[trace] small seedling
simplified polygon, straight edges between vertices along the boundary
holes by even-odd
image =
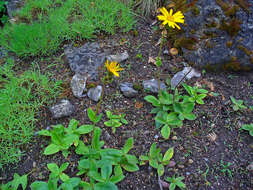
[[[120,127],[121,125],[122,127],[122,123],[127,125],[128,123],[126,119],[124,119],[124,118],[126,114],[114,115],[113,115],[111,111],[106,111],[106,115],[109,120],[109,121],[104,122],[105,126],[110,127],[112,127],[112,132],[114,133],[116,132],[116,128]]]
[[[142,54],[141,53],[137,53],[139,54],[136,54],[136,58],[142,60],[143,58]]]
[[[204,104],[203,98],[204,99],[207,95],[208,91],[204,89],[200,89],[196,86],[192,87],[186,84],[183,84],[183,86],[190,96],[189,100],[188,98],[189,101],[195,103],[193,102],[197,102],[199,104]]]
[[[230,96],[230,98],[233,104],[232,107],[234,111],[242,110],[248,108],[244,105],[243,104],[243,100],[236,100],[234,97]]]
[[[243,126],[239,129],[242,130],[247,130],[252,137],[253,137],[253,123],[251,124],[247,124],[241,125]]]
[[[27,185],[27,178],[28,174],[22,176],[18,176],[20,175],[16,173],[14,174],[14,178],[11,182],[10,180],[7,184],[0,185],[0,189],[3,190],[17,190],[21,184],[23,190],[25,190]]]
[[[157,170],[158,175],[161,176],[164,174],[164,166],[168,165],[170,161],[170,160],[173,156],[174,152],[174,149],[173,148],[169,148],[164,155],[164,157],[160,151],[161,151],[160,148],[156,148],[156,143],[153,143],[151,146],[149,154],[147,156],[145,155],[141,155],[139,159],[141,160],[140,163],[140,165],[145,165],[148,161],[149,163],[149,165]]]
[[[226,174],[228,174],[228,176],[232,178],[232,172],[229,167],[233,164],[229,162],[226,164],[224,163],[222,159],[220,162],[221,167],[222,167],[221,171],[225,177]]]
[[[185,178],[183,177],[178,177],[172,176],[174,177],[168,177],[164,179],[169,182],[170,182],[170,184],[169,189],[172,190],[173,190],[177,187],[179,187],[181,189],[185,189],[186,187],[186,185],[181,181]]]

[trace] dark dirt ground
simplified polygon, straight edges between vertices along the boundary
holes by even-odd
[[[243,73],[231,73],[227,72],[213,73],[207,72],[200,77],[191,79],[188,84],[199,84],[210,91],[220,94],[216,97],[209,95],[205,100],[205,104],[197,106],[194,112],[197,116],[196,121],[185,121],[182,128],[174,129],[170,139],[165,141],[160,134],[160,130],[155,130],[154,116],[150,114],[152,106],[144,100],[145,93],[141,91],[136,98],[126,98],[120,93],[119,86],[120,81],[140,83],[145,79],[151,79],[154,75],[155,66],[147,61],[149,57],[154,57],[158,56],[159,46],[155,46],[159,38],[159,34],[150,23],[139,22],[136,31],[107,37],[102,36],[97,39],[101,45],[115,53],[127,50],[130,56],[128,60],[121,64],[125,69],[117,81],[106,87],[104,101],[102,105],[102,110],[112,110],[117,113],[126,113],[126,118],[130,124],[116,129],[116,134],[112,133],[110,128],[103,127],[103,120],[100,125],[103,129],[102,136],[106,147],[116,147],[121,148],[128,137],[134,137],[134,147],[130,152],[138,157],[148,152],[152,143],[156,141],[164,153],[168,148],[174,147],[175,153],[172,160],[176,161],[176,166],[172,168],[166,167],[165,174],[162,178],[173,175],[184,176],[187,189],[194,190],[253,190],[253,173],[245,168],[253,161],[253,138],[245,131],[238,131],[242,124],[248,124],[253,122],[253,112],[248,109],[240,112],[234,112],[231,106],[230,96],[244,100],[247,106],[253,106],[253,72]],[[63,92],[58,99],[67,98],[75,105],[76,111],[71,117],[56,120],[52,118],[46,106],[39,111],[36,132],[54,124],[62,124],[66,126],[72,118],[78,119],[82,125],[88,122],[86,111],[88,107],[95,107],[96,103],[86,98],[78,99],[73,96],[69,85],[73,74],[64,58],[59,56],[64,52],[60,51],[55,55],[43,60],[34,58],[39,65],[42,73],[51,72],[51,77],[65,81]],[[77,170],[77,163],[79,159],[77,155],[72,154],[65,160],[61,154],[50,156],[45,156],[41,153],[48,144],[50,139],[45,137],[34,136],[32,142],[23,148],[25,153],[18,164],[5,167],[0,173],[5,182],[11,180],[14,173],[24,174],[34,170],[29,176],[29,181],[42,180],[46,181],[49,175],[46,164],[55,162],[59,165],[66,161],[72,163],[66,173],[72,177]],[[117,185],[122,190],[159,190],[156,171],[146,165],[141,167],[138,172],[130,173],[124,172],[125,179]],[[162,72],[172,77],[178,70],[183,69],[182,58],[178,55],[175,66],[172,56],[162,55],[163,63]],[[232,164],[229,168],[233,177],[229,177],[228,173],[222,173],[222,162]],[[218,137],[213,141],[207,136],[215,133]],[[136,54],[141,54],[143,58],[136,58]],[[189,159],[193,159],[193,163],[189,163]]]

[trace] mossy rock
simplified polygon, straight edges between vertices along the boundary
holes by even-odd
[[[226,70],[233,70],[237,71],[242,70],[252,70],[253,68],[253,5],[249,6],[249,2],[246,0],[236,0],[232,1],[228,0],[201,0],[195,1],[177,0],[177,4],[174,8],[177,11],[181,10],[185,16],[185,24],[177,35],[174,31],[171,39],[176,47],[182,50],[183,56],[197,67],[215,70],[225,69]],[[172,0],[167,3],[172,3],[176,0]]]

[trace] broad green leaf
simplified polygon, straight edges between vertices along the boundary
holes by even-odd
[[[69,180],[65,181],[60,187],[60,189],[65,190],[74,190],[75,187],[78,187],[81,181],[81,179],[76,177],[72,177],[74,178],[69,178]]]
[[[77,154],[83,155],[88,154],[89,150],[87,146],[86,147],[83,141],[79,141],[78,145],[75,151]]]
[[[42,130],[38,132],[38,135],[49,136],[51,136],[51,133],[47,130]]]
[[[82,190],[93,190],[92,186],[88,183],[83,181],[81,181],[79,186],[82,188],[84,189]]]
[[[32,190],[50,190],[47,183],[42,181],[36,181],[32,183],[30,187],[31,189]]]
[[[89,171],[88,174],[88,176],[96,180],[97,181],[101,182],[105,182],[106,180],[101,177],[100,173],[99,173],[96,171]]]
[[[74,119],[71,119],[69,123],[68,128],[74,130],[76,129],[79,123],[80,122]]]
[[[160,108],[153,108],[150,113],[153,114],[158,113],[160,110]]]
[[[145,96],[144,98],[147,102],[152,103],[153,106],[160,106],[160,103],[158,99],[151,95],[147,95],[149,96]]]
[[[183,111],[184,109],[183,113],[191,113],[193,111],[194,107],[195,104],[193,103],[185,103],[183,106]]]
[[[179,103],[175,102],[173,105],[173,107],[174,111],[178,113],[182,113],[183,111],[182,105]]]
[[[110,111],[106,111],[106,115],[110,120],[112,116],[112,112]]]
[[[64,173],[61,173],[60,175],[60,179],[64,182],[65,182],[70,179],[69,176]]]
[[[188,93],[189,95],[193,95],[193,88],[192,87],[187,85],[188,84],[182,84],[185,89]]]
[[[99,182],[101,183],[96,183],[94,186],[94,190],[118,190],[117,186],[114,184],[110,182]]]
[[[176,186],[176,184],[175,183],[171,183],[169,187],[169,190],[175,190]]]
[[[197,118],[195,114],[191,113],[184,113],[183,115],[186,119],[191,120],[195,120]]]
[[[172,158],[174,153],[174,149],[173,148],[169,148],[164,155],[164,156],[162,161],[165,162],[163,161],[168,161]]]
[[[87,134],[91,132],[93,130],[94,126],[95,125],[81,125],[76,131],[77,133],[82,134]]]
[[[203,99],[208,95],[206,94],[200,94],[199,96],[198,94],[198,99]]]
[[[158,161],[153,159],[149,160],[149,165],[153,167],[154,168],[158,168]]]
[[[100,146],[101,148],[100,143],[100,139],[99,141],[101,133],[101,129],[97,127],[95,127],[94,130],[93,135],[92,142],[91,146],[92,144],[92,148],[94,148],[96,150],[100,150]]]
[[[155,158],[157,156],[157,152],[156,143],[153,143],[150,148],[150,150],[149,154],[151,158]]]
[[[104,164],[101,168],[101,175],[103,179],[108,180],[110,177],[112,173],[112,166],[111,162],[107,162],[107,164]]]
[[[45,149],[43,154],[48,155],[54,154],[60,151],[60,150],[59,146],[54,144],[50,144],[50,145],[45,148],[47,149]]]
[[[139,158],[140,160],[147,161],[149,160],[149,157],[147,156],[141,155]]]
[[[60,173],[59,166],[58,168],[57,164],[53,163],[48,163],[50,164],[47,164],[48,169],[53,173],[59,174]]]
[[[66,162],[64,163],[60,166],[59,171],[62,172],[67,169],[67,167],[70,165],[68,164],[70,163]]]
[[[203,103],[205,102],[201,99],[197,99],[196,102],[201,105],[205,104]]]
[[[157,170],[159,176],[162,176],[164,173],[164,166],[161,164],[159,164]]]
[[[161,135],[162,133],[163,138],[168,139],[170,135],[170,127],[168,125],[164,125],[166,126],[163,126],[161,130]]]
[[[122,166],[126,171],[130,172],[134,172],[139,170],[139,168],[137,164],[125,163],[127,164],[123,164]]]
[[[13,189],[14,190],[18,189],[19,185],[21,185],[23,189],[26,189],[27,183],[27,175],[19,176],[19,174],[15,173],[14,175],[14,179],[12,181],[11,185]]]
[[[203,94],[207,94],[209,92],[207,90],[203,89],[197,89],[197,92]]]
[[[128,138],[122,150],[125,154],[129,152],[130,150],[131,149],[132,149],[134,142],[133,138]]]
[[[87,112],[88,114],[89,119],[94,122],[96,118],[96,113],[91,109],[93,108],[88,108]]]

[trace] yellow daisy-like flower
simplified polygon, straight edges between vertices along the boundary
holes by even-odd
[[[176,28],[181,29],[179,25],[176,23],[184,23],[184,16],[181,11],[179,11],[174,14],[173,13],[173,9],[170,9],[169,13],[166,9],[167,8],[162,7],[161,9],[160,7],[161,14],[162,12],[162,15],[158,15],[157,18],[162,21],[164,22],[161,24],[165,25],[168,24],[170,28],[171,27],[173,28],[178,27]]]
[[[119,77],[119,73],[117,72],[124,70],[124,69],[119,67],[119,64],[115,61],[116,62],[111,61],[110,65],[108,59],[106,63],[105,64],[105,65],[108,71],[117,77]]]

